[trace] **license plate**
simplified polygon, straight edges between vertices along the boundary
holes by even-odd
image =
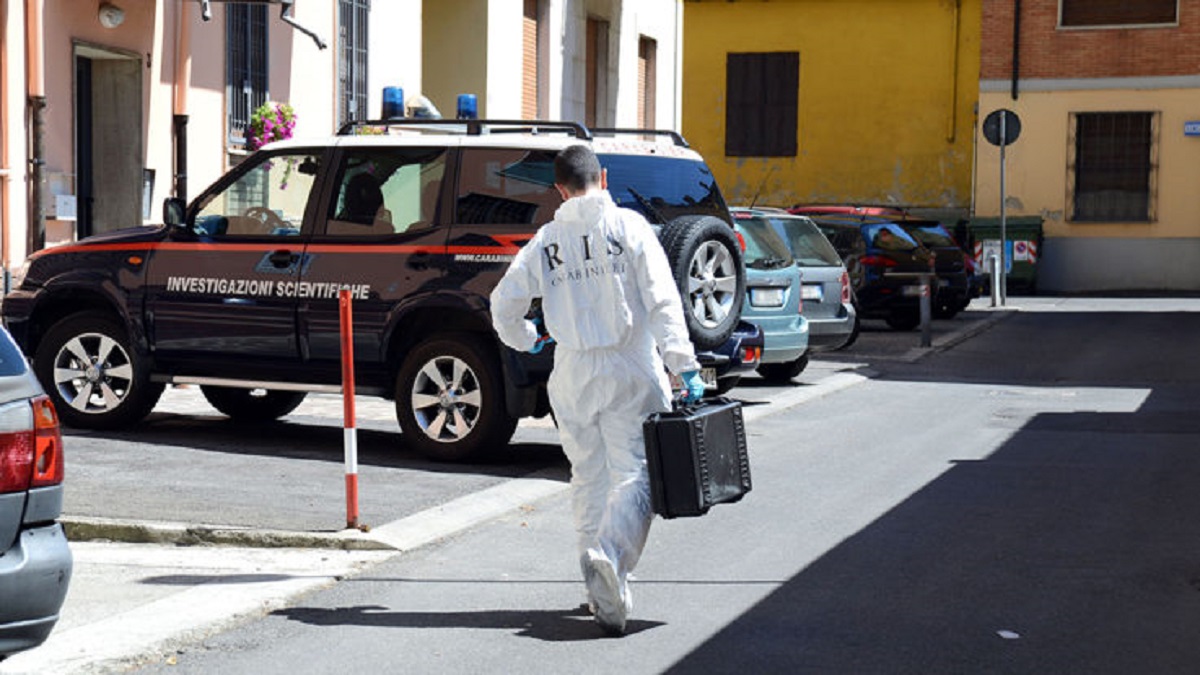
[[[823,297],[823,293],[822,286],[818,284],[807,284],[802,286],[801,294],[802,300],[820,302]]]
[[[784,290],[781,288],[750,288],[750,301],[752,306],[759,307],[781,307],[784,303]]]
[[[924,286],[920,285],[911,285],[902,287],[902,296],[919,297],[924,293],[922,293]]]
[[[950,285],[950,283],[948,279],[939,279],[938,282],[939,287],[946,287]]]

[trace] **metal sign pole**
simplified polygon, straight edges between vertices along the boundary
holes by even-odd
[[[999,145],[1000,151],[1000,256],[999,295],[1001,307],[1006,303],[1007,246],[1006,227],[1006,151],[1007,132],[1006,123],[1008,114],[1001,114],[999,119],[1000,135],[1000,141]]]

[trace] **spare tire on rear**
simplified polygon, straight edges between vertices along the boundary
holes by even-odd
[[[740,318],[745,289],[745,276],[741,252],[733,227],[715,216],[683,216],[664,226],[659,236],[683,300],[685,317],[691,339],[697,349],[704,350],[714,349],[725,343],[733,332]]]

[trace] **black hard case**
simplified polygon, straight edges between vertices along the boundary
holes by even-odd
[[[653,511],[665,518],[703,516],[714,504],[738,502],[751,488],[751,482],[745,430],[740,402],[718,396],[687,407],[677,405],[674,411],[653,414],[643,423]]]

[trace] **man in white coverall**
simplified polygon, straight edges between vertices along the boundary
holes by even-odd
[[[501,339],[513,349],[537,352],[542,348],[535,322],[525,319],[533,298],[540,298],[546,328],[557,345],[548,390],[564,449],[571,465],[574,509],[581,562],[590,605],[599,624],[609,633],[622,634],[632,603],[627,579],[641,556],[652,518],[642,425],[649,414],[669,410],[671,393],[667,370],[682,377],[687,400],[698,400],[705,391],[684,319],[682,302],[665,254],[651,226],[640,214],[617,206],[606,190],[606,176],[590,146],[572,145],[558,154],[554,165],[556,186],[565,201],[555,215],[517,255],[491,297],[493,323]]]

